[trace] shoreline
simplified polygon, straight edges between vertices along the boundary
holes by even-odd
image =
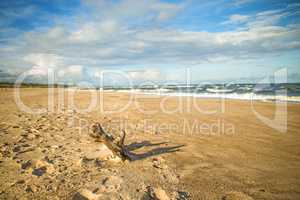
[[[163,97],[163,96],[176,97],[190,97],[202,99],[214,99],[212,100],[221,99],[237,100],[242,101],[256,101],[273,103],[277,101],[280,102],[285,103],[283,102],[298,104],[300,103],[300,96],[293,96],[287,97],[287,100],[283,100],[280,98],[285,98],[284,96],[280,96],[279,98],[273,98],[270,96],[268,96],[269,98],[244,98],[237,98],[231,97],[225,94],[218,96],[217,97],[218,94],[214,95],[216,96],[210,95],[212,96],[206,95],[208,96],[203,96],[202,94],[192,93],[154,93],[130,91],[119,90],[119,91],[110,90],[105,92],[113,92],[130,94],[131,93],[135,94],[148,95],[153,95]]]
[[[285,96],[276,96],[280,98],[272,98],[272,96],[267,96],[270,98],[242,98],[232,97],[225,94],[219,96],[211,94],[206,96],[203,96],[203,94],[191,93],[161,93],[149,92],[145,92],[130,90],[114,90],[106,89],[108,90],[88,89],[74,88],[52,87],[54,88],[48,87],[47,88],[41,87],[21,87],[18,89],[23,90],[45,89],[50,89],[59,90],[85,92],[93,91],[101,93],[101,92],[108,93],[113,93],[139,95],[153,96],[164,97],[169,97],[180,98],[191,97],[196,98],[200,100],[202,99],[209,100],[231,100],[249,102],[275,103],[300,104],[300,96],[288,96],[286,101],[285,98]],[[10,87],[1,87],[0,90],[13,90],[16,88]]]
[[[22,86],[19,89],[46,89],[44,88],[51,89],[77,90],[80,91],[95,91],[112,92],[134,94],[150,95],[154,95],[162,97],[164,96],[179,97],[189,97],[207,99],[223,99],[240,100],[251,101],[272,102],[276,101],[280,102],[295,103],[300,103],[300,96],[294,95],[279,95],[259,94],[251,92],[247,92],[243,93],[235,92],[214,93],[209,91],[205,92],[196,93],[192,92],[175,92],[177,91],[159,89],[155,90],[131,89],[113,89],[91,88],[69,87],[59,86],[54,87],[50,87],[46,85],[37,86],[33,85],[33,86],[28,85]],[[1,85],[0,89],[14,89],[13,85]]]

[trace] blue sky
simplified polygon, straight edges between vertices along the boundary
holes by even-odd
[[[213,0],[209,1],[195,0],[180,1],[176,0],[116,0],[112,1],[96,0],[55,0],[51,1],[41,0],[27,0],[11,1],[1,0],[0,5],[0,81],[13,81],[21,74],[25,72],[28,76],[28,80],[39,82],[44,81],[49,69],[55,71],[59,82],[73,83],[88,82],[93,84],[98,83],[100,74],[108,70],[113,70],[124,74],[136,83],[150,81],[155,83],[172,82],[184,82],[186,69],[190,70],[193,83],[210,82],[254,82],[283,68],[288,69],[288,81],[293,82],[300,82],[300,1],[254,0]],[[122,84],[125,78],[120,75],[107,75],[107,79],[117,84]]]

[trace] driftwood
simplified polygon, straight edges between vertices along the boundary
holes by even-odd
[[[133,143],[129,145],[125,145],[126,132],[123,129],[123,134],[118,142],[114,137],[114,136],[109,133],[108,133],[101,127],[100,123],[97,123],[92,126],[92,131],[91,136],[104,143],[114,154],[118,156],[124,160],[134,161],[161,154],[166,153],[171,153],[181,150],[179,149],[185,145],[170,146],[166,147],[161,147],[155,148],[147,152],[138,154],[133,152],[132,151],[136,149],[141,148],[145,146],[157,146],[162,144],[166,144],[165,142],[159,143],[152,143],[148,141],[144,141],[140,143]]]
[[[97,139],[102,141],[114,154],[118,156],[124,160],[132,160],[132,159],[129,152],[124,144],[125,142],[126,133],[123,129],[123,134],[121,138],[117,143],[116,140],[111,134],[106,132],[99,123],[97,123],[92,126],[92,130],[93,134],[91,134],[91,136]]]

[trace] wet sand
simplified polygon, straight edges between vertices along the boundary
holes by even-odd
[[[117,92],[106,92],[100,97],[99,91],[92,92],[97,98],[97,105],[89,111],[82,113],[73,107],[85,109],[91,101],[91,93],[87,91],[76,92],[74,96],[74,105],[70,105],[67,91],[63,93],[64,101],[58,101],[59,95],[55,90],[53,107],[48,107],[48,94],[46,88],[21,88],[21,99],[24,104],[32,108],[51,108],[44,114],[29,114],[21,111],[14,100],[13,89],[0,88],[0,135],[1,139],[0,194],[1,199],[72,199],[76,193],[82,189],[87,189],[97,195],[103,196],[99,199],[146,199],[147,186],[161,187],[171,199],[176,199],[181,191],[192,199],[231,199],[242,195],[250,199],[300,199],[300,104],[287,103],[287,131],[283,132],[267,125],[257,115],[272,119],[281,106],[271,102],[250,101],[207,99],[194,99],[186,97],[164,97],[136,94],[130,102],[130,94]],[[126,144],[141,158],[131,162],[100,160],[96,158],[87,159],[100,145],[88,136],[89,128],[94,122],[100,122],[106,130],[117,137],[120,133],[120,129],[125,129],[127,134]],[[281,111],[277,116],[282,117],[279,123],[283,123],[285,117]],[[166,151],[173,147],[178,147],[176,151]],[[198,106],[198,110],[193,104],[193,100]]]

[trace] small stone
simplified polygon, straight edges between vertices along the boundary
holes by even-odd
[[[21,169],[26,170],[24,169],[28,169],[32,164],[32,161],[30,160],[26,161],[26,162],[21,164]]]
[[[46,162],[48,161],[41,160],[37,160],[35,166],[37,168],[46,168],[46,172],[50,174],[52,174],[56,171],[53,165],[53,164]]]
[[[158,169],[166,169],[169,167],[165,164],[165,160],[162,158],[153,158],[152,163],[153,161],[153,167],[154,167]]]
[[[178,191],[177,198],[175,199],[180,200],[189,200],[191,196],[190,195],[188,192],[182,191]]]
[[[154,188],[150,186],[147,187],[149,196],[152,200],[170,200],[170,199],[164,190],[161,188],[160,187]]]
[[[36,176],[42,176],[45,172],[46,174],[47,168],[45,166],[43,167],[37,168],[32,171],[32,174]]]

